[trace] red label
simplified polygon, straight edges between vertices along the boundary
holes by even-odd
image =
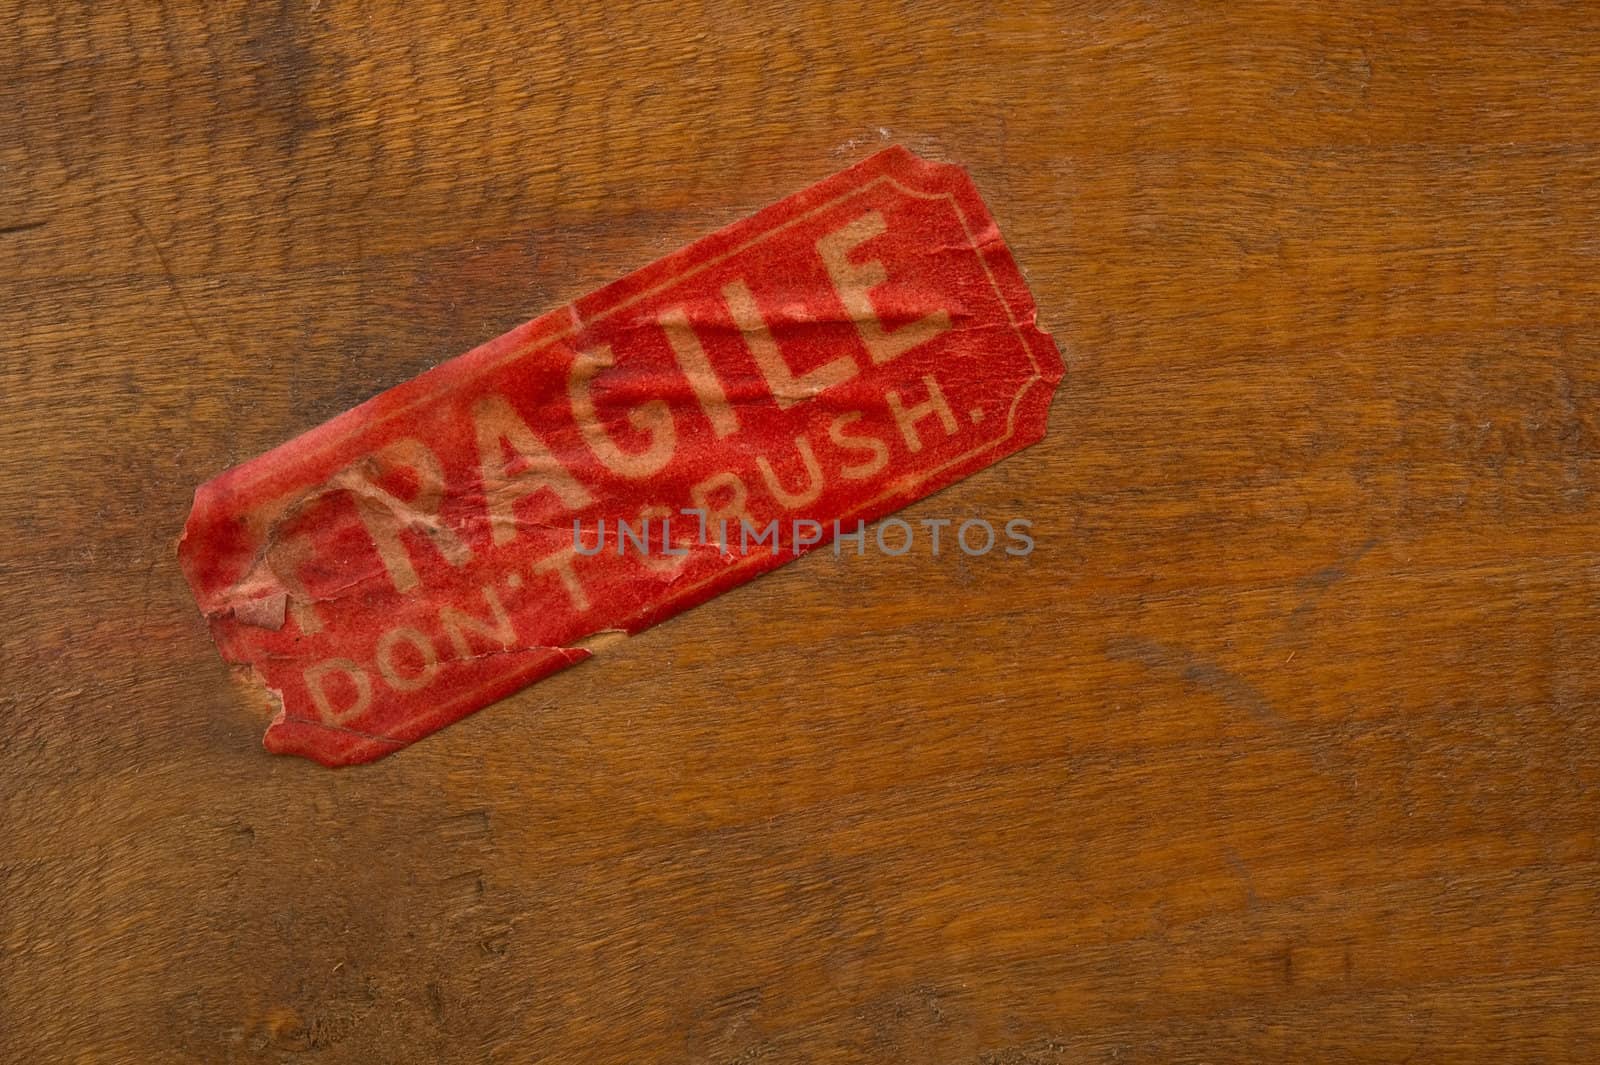
[[[179,550],[180,561],[224,658],[251,666],[284,703],[263,740],[268,749],[338,765],[374,760],[589,655],[587,637],[636,632],[914,501],[1040,439],[1062,364],[999,232],[964,171],[893,148],[387,392],[200,487]]]

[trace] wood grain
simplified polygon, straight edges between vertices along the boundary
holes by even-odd
[[[906,1063],[1592,1061],[1600,1044],[1600,618],[1600,411],[1600,21],[1587,3],[1080,0],[997,13],[963,3],[529,5],[349,0],[120,4],[0,3],[0,578],[0,1060],[23,1062],[902,1062]],[[173,546],[197,483],[422,370],[889,143],[968,167],[997,217],[1069,362],[1045,442],[912,508],[908,517],[1027,516],[1040,546],[1030,558],[805,558],[368,768],[337,772],[260,751],[267,702],[220,663],[176,569]]]

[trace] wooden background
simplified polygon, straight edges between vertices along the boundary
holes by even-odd
[[[1593,3],[1082,0],[996,14],[969,3],[469,3],[315,0],[230,4],[0,3],[0,1061],[24,1063],[851,1062],[908,1063],[1593,1061],[1600,1052],[1600,617],[1600,18]],[[1030,517],[1039,547],[1030,559],[808,557],[370,767],[335,772],[259,749],[268,703],[222,665],[176,569],[173,547],[197,483],[456,353],[893,142],[969,167],[1013,247],[1069,366],[1043,443],[916,506],[906,517]]]

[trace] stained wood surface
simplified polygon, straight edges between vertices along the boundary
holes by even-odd
[[[1599,623],[1600,21],[1587,3],[1081,2],[990,12],[975,4],[469,4],[352,2],[80,4],[2,1],[0,78],[0,1060],[23,1062],[903,1062],[907,1063],[1593,1061],[1600,1044]],[[1032,557],[805,558],[370,767],[334,772],[259,749],[269,704],[222,665],[176,569],[173,547],[196,484],[415,373],[893,142],[969,168],[1008,238],[1069,365],[1045,442],[914,507],[906,517],[1028,517],[1039,545]]]

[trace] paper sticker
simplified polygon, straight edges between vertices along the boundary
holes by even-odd
[[[374,760],[590,655],[597,641],[624,638],[908,504],[1040,439],[1062,364],[994,223],[964,171],[892,148],[393,389],[200,487],[179,548],[180,562],[225,660],[247,664],[283,702],[264,739],[267,749],[340,765]]]

